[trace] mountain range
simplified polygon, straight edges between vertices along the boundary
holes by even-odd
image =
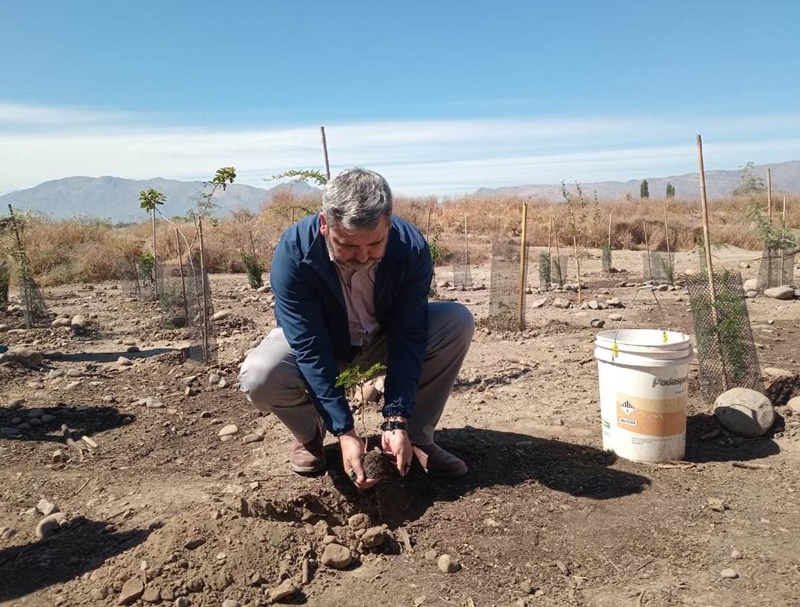
[[[160,209],[165,216],[184,216],[196,208],[204,189],[204,182],[187,182],[158,178],[146,180],[133,180],[107,176],[98,178],[86,177],[71,177],[45,182],[32,188],[16,191],[0,196],[0,209],[5,209],[8,204],[21,211],[36,211],[54,219],[84,216],[107,219],[116,222],[141,221],[147,218],[139,205],[139,195],[142,190],[154,189],[166,195],[166,202]],[[292,182],[267,189],[238,184],[233,184],[214,195],[214,202],[219,208],[217,215],[223,217],[228,212],[243,209],[257,211],[281,192],[303,195],[320,191],[304,182]],[[767,168],[771,169],[772,186],[773,192],[800,193],[800,160],[792,161],[752,167],[753,172],[767,182]],[[545,183],[495,188],[481,188],[474,193],[478,196],[511,196],[562,202],[561,186]],[[650,198],[664,197],[667,184],[671,184],[675,189],[676,198],[699,199],[699,176],[695,173],[668,177],[647,177]],[[599,200],[610,199],[639,198],[641,180],[580,183],[584,193],[589,196],[596,194]],[[705,172],[707,194],[709,198],[728,196],[740,184],[741,170],[715,170]],[[574,183],[566,182],[567,189],[574,191]]]
[[[765,185],[767,184],[767,169],[771,169],[772,192],[795,193],[800,192],[800,160],[752,166],[752,172],[762,178]],[[698,172],[676,176],[647,178],[650,198],[661,198],[665,196],[667,183],[675,187],[675,197],[681,199],[699,199],[700,191]],[[515,196],[556,201],[562,201],[561,185],[532,184],[519,186],[495,188],[482,188],[476,191],[477,196]],[[591,196],[596,193],[599,200],[619,200],[630,196],[635,199],[639,199],[641,180],[630,180],[625,182],[613,181],[580,184],[584,194]],[[740,183],[742,170],[706,170],[705,175],[707,198],[716,198],[729,196]],[[574,192],[574,183],[566,182],[567,190]]]
[[[0,196],[0,209],[5,210],[10,203],[16,211],[35,211],[54,219],[61,219],[81,216],[108,219],[115,222],[141,221],[146,219],[146,212],[139,207],[139,195],[142,190],[154,189],[164,194],[167,201],[158,209],[167,217],[184,216],[197,207],[202,194],[209,191],[203,182],[196,181],[188,182],[158,178],[146,180],[135,180],[106,176],[97,178],[78,176],[45,182],[32,188],[13,192]],[[286,191],[301,195],[318,191],[304,182],[280,184],[268,189],[233,183],[215,193],[213,201],[218,208],[216,214],[223,218],[227,212],[243,209],[258,211],[262,204],[267,203],[278,194]]]

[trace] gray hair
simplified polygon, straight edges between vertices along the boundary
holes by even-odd
[[[391,190],[386,180],[378,173],[360,168],[344,170],[326,184],[323,196],[323,213],[327,223],[336,229],[340,227],[349,232],[361,230],[370,230],[376,228],[382,217],[391,217],[393,201]]]

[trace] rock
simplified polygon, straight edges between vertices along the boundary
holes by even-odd
[[[601,319],[592,319],[590,322],[590,326],[594,328],[603,328],[605,324],[605,321]]]
[[[150,603],[159,603],[161,600],[160,589],[153,587],[147,587],[141,597],[143,601]]]
[[[128,358],[123,356],[120,356],[117,361],[117,364],[121,366],[129,366],[133,364],[131,359]]]
[[[269,598],[273,601],[280,601],[289,597],[297,593],[299,589],[291,578],[287,578],[277,587],[269,591]]]
[[[222,607],[240,607],[240,603],[237,601],[233,599],[227,599],[222,602]]]
[[[0,540],[8,540],[16,534],[16,530],[12,528],[4,527],[0,527]]]
[[[61,317],[52,321],[51,326],[52,328],[69,327],[71,324],[71,318]]]
[[[535,300],[530,304],[530,307],[535,309],[542,308],[547,302],[547,298],[539,298]]]
[[[792,300],[795,298],[795,294],[794,287],[790,286],[780,286],[778,287],[769,288],[764,290],[764,295],[768,297],[780,300]]]
[[[428,549],[424,554],[424,558],[431,561],[435,560],[438,556],[438,552],[434,549]]]
[[[617,308],[623,307],[623,305],[620,299],[616,298],[610,298],[605,302],[608,307],[612,307]]]
[[[567,309],[571,306],[571,302],[565,298],[557,297],[552,301],[552,307],[560,309]]]
[[[348,526],[355,531],[359,530],[363,530],[365,531],[371,527],[372,523],[369,516],[364,513],[359,513],[351,516],[348,520]]]
[[[229,317],[233,313],[229,310],[221,310],[212,315],[210,320],[213,322],[219,321]]]
[[[608,319],[613,322],[617,322],[622,321],[623,317],[624,316],[620,313],[613,313],[609,314]]]
[[[108,597],[109,591],[108,593],[108,588],[104,586],[101,586],[97,588],[93,588],[90,592],[90,597],[94,600],[99,601],[104,600]]]
[[[46,517],[52,514],[59,512],[59,510],[57,506],[42,497],[37,504],[36,508],[42,515]]]
[[[759,392],[745,388],[734,388],[721,394],[715,401],[714,410],[715,415],[721,424],[727,429],[741,436],[748,437],[762,436],[774,424],[775,414],[774,409],[769,399]]]
[[[442,572],[449,573],[453,573],[458,572],[461,568],[459,561],[450,555],[446,554],[442,554],[439,558],[437,562],[437,566]]]
[[[216,373],[210,373],[208,377],[208,381],[209,385],[214,385],[218,384],[221,378],[221,376]]]
[[[386,536],[386,531],[381,527],[373,527],[366,530],[360,540],[365,548],[376,548],[384,543]]]
[[[372,382],[369,382],[364,385],[363,392],[363,397],[365,402],[370,403],[376,403],[380,400],[381,394]]]
[[[229,424],[220,429],[217,436],[223,437],[228,436],[232,436],[238,433],[239,429],[237,425],[233,424]]]
[[[748,279],[743,282],[743,287],[744,291],[758,291],[760,285],[758,279]]]
[[[191,603],[191,602],[188,597],[180,597],[176,598],[174,603],[174,607],[190,607]]]
[[[597,310],[600,308],[599,302],[596,300],[591,300],[587,302],[588,309]]]
[[[67,521],[65,516],[63,513],[57,512],[45,517],[38,522],[35,532],[37,538],[43,539],[50,536],[59,530]]]
[[[720,577],[728,579],[736,579],[740,576],[734,569],[730,568],[726,568],[720,572]]]
[[[127,580],[123,585],[117,603],[119,605],[129,605],[135,603],[144,594],[144,583],[140,577],[134,577]]]
[[[792,398],[788,401],[787,405],[790,409],[794,415],[800,415],[800,396]]]
[[[79,333],[85,331],[87,321],[85,317],[79,314],[72,317],[70,323],[70,327],[73,332]]]
[[[202,545],[207,541],[203,538],[193,538],[184,543],[184,548],[188,550],[194,550]]]
[[[749,290],[745,292],[745,297],[749,299],[753,299],[757,297],[758,296],[758,292],[754,290]]]
[[[243,437],[242,442],[244,444],[246,444],[263,441],[263,435],[256,433],[251,433]]]
[[[350,565],[353,559],[351,551],[346,547],[336,543],[331,543],[326,546],[320,561],[324,566],[339,570],[344,569]]]

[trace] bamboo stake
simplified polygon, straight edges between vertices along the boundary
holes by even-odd
[[[469,247],[468,234],[467,219],[467,215],[465,212],[464,219],[464,227],[465,249],[464,289],[468,286],[467,283],[467,271],[469,267]]]
[[[768,205],[768,219],[770,226],[772,223],[772,199],[771,176],[771,170],[769,167],[767,170],[767,189],[768,201],[767,199]]]
[[[425,236],[425,237],[427,241],[430,237],[430,230],[433,208],[432,204],[429,208],[428,213],[427,224]]]
[[[201,322],[202,324],[202,336],[203,358],[205,363],[209,363],[209,352],[208,315],[208,302],[206,286],[206,281],[204,259],[204,244],[202,222],[202,216],[198,220],[198,231],[200,246],[200,272],[202,296]]]
[[[330,170],[325,130],[324,126],[320,127],[321,133],[321,137],[323,150],[326,178],[329,182],[330,178]]]
[[[559,286],[563,286],[563,282],[562,269],[560,261],[559,240],[559,235],[557,227],[554,226],[555,228],[554,240],[555,244],[557,265],[558,269],[558,281]],[[552,278],[552,269],[551,271],[551,280]],[[553,266],[551,261],[551,263],[551,269]]]
[[[785,268],[785,252],[786,218],[786,196],[783,197],[782,221],[781,244],[781,258],[780,265],[781,279],[783,283],[784,272]]]
[[[671,285],[673,282],[673,266],[671,254],[670,240],[669,236],[668,221],[668,204],[665,198],[664,207],[664,217],[665,235],[667,254],[667,261],[670,271],[668,278]]]
[[[525,307],[526,275],[525,269],[527,266],[527,215],[528,205],[527,201],[523,201],[522,206],[522,227],[520,261],[519,296],[519,328],[521,332],[525,327]]]
[[[645,240],[647,258],[649,275],[649,279],[652,280],[653,278],[653,274],[652,265],[647,232],[647,228],[646,221],[643,221],[644,240]]]
[[[576,262],[577,282],[577,288],[578,304],[582,303],[581,277],[580,258],[578,249],[577,232],[575,213],[573,208],[571,208],[571,216],[573,236],[573,243]]]
[[[719,316],[717,306],[717,302],[715,282],[713,271],[713,263],[711,255],[710,232],[709,228],[708,209],[701,135],[697,134],[697,143],[701,197],[701,209],[703,226],[704,246],[711,304],[716,339],[720,355],[720,359],[723,369],[723,386],[724,390],[728,389],[728,379],[724,353],[719,334]]]
[[[154,205],[152,212],[152,228],[153,248],[154,268],[153,266],[154,289],[155,299],[158,300],[159,294],[158,264],[158,256],[156,242],[156,211]]]
[[[177,249],[180,273],[182,294],[185,314],[186,314],[186,321],[188,327],[189,319],[189,310],[188,301],[185,282],[183,261],[182,260],[182,253],[178,228],[175,226]]]

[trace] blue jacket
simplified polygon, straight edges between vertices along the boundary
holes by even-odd
[[[275,298],[275,311],[278,323],[296,356],[297,363],[314,402],[329,430],[337,435],[352,429],[354,422],[343,387],[335,387],[338,371],[337,361],[351,362],[360,350],[351,345],[346,305],[338,275],[320,231],[319,214],[313,214],[292,225],[281,237],[274,251],[270,279]],[[418,229],[401,218],[392,216],[385,254],[376,271],[374,298],[376,318],[380,326],[388,335],[388,358],[383,415],[412,416],[427,340],[427,302],[433,271],[429,247]]]

